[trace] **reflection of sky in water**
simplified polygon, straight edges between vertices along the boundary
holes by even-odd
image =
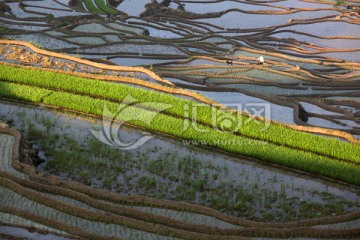
[[[360,37],[360,26],[343,22],[324,22],[320,23],[314,23],[310,25],[306,24],[296,25],[283,28],[278,30],[293,30],[299,32],[311,34],[317,36],[326,37],[339,36],[343,36]],[[321,39],[299,34],[289,33],[278,33],[271,36],[278,38],[293,38],[300,41],[304,41],[321,47],[334,48],[360,48],[360,44],[358,39],[350,40],[352,39]],[[360,54],[357,52],[335,52],[331,53],[318,54],[321,56],[336,58],[352,61],[360,61]]]
[[[37,14],[24,12],[24,10],[19,7],[19,3],[17,2],[13,3],[7,3],[7,4],[11,9],[13,14],[18,18],[22,18],[37,17],[41,17],[41,16]]]
[[[303,107],[305,110],[305,111],[309,112],[316,113],[324,115],[337,115],[339,116],[344,115],[339,113],[329,111],[315,105],[305,102],[299,102]]]
[[[144,8],[147,3],[151,3],[151,0],[125,0],[116,8],[120,11],[124,12],[130,16],[138,16],[147,9]]]
[[[292,108],[279,105],[266,101],[266,100],[250,96],[241,93],[231,92],[216,92],[200,91],[196,91],[201,94],[218,102],[226,105],[237,104],[244,107],[244,109],[253,105],[259,104],[263,104],[264,106],[271,105],[270,109],[271,119],[281,122],[285,123],[294,124],[293,115],[293,110]]]
[[[26,5],[33,6],[46,7],[50,7],[59,9],[63,9],[67,10],[70,8],[65,6],[61,4],[60,4],[53,0],[42,0],[40,1],[26,1]],[[58,1],[61,2],[66,2],[65,4],[68,2],[64,1]]]
[[[162,63],[170,62],[175,60],[167,60],[151,59],[133,58],[113,58],[115,59],[110,59],[110,61],[118,65],[125,66],[133,66],[148,65]]]
[[[88,15],[88,13],[82,13],[74,11],[67,11],[57,10],[49,9],[34,7],[26,7],[26,10],[36,12],[48,14],[52,14],[55,18],[69,16],[75,16],[84,15]]]
[[[319,4],[296,0],[265,3],[266,6],[249,3],[233,1],[227,1],[219,2],[215,1],[205,2],[200,0],[196,1],[182,2],[185,6],[185,11],[203,14],[209,12],[221,12],[230,9],[241,9],[249,11],[267,10],[288,11],[280,7],[302,8],[313,9],[317,8],[329,10],[311,11],[306,11],[281,15],[247,14],[235,11],[229,12],[218,18],[211,18],[195,19],[182,24],[192,28],[200,29],[202,32],[198,33],[200,38],[212,31],[216,34],[219,29],[208,26],[208,29],[191,24],[193,23],[210,23],[226,29],[253,29],[281,25],[285,26],[276,30],[292,30],[320,36],[351,36],[360,37],[360,29],[358,25],[335,20],[335,15],[341,13],[330,4]],[[99,23],[85,24],[74,28],[74,31],[79,31],[95,33],[110,32],[116,34],[120,31],[128,31],[142,36],[143,31],[141,27],[149,30],[152,41],[157,41],[157,39],[166,39],[183,38],[177,32],[184,34],[191,34],[191,32],[187,33],[185,28],[177,28],[176,24],[180,22],[175,17],[173,21],[160,21],[165,26],[159,26],[159,22],[150,22],[152,27],[144,25],[145,21],[133,18],[128,18],[125,22],[119,21],[105,24],[116,29],[111,29],[101,25]],[[330,40],[315,38],[299,34],[287,33],[269,35],[278,38],[293,38],[300,41],[305,41],[321,47],[336,48],[360,48],[359,40],[332,39]],[[28,3],[31,7],[25,9],[43,13],[52,13],[55,17],[64,16],[81,15],[86,13],[75,12],[70,9],[51,0],[46,0],[42,1],[32,1]],[[118,5],[117,9],[131,16],[137,17],[146,10],[145,5],[151,3],[151,0],[125,0]],[[15,37],[19,40],[28,40],[38,42],[46,48],[53,49],[65,48],[74,46],[74,45],[55,39],[27,35],[26,37]],[[23,23],[26,21],[12,20],[5,18],[0,19],[15,24],[3,23],[4,27],[27,30],[40,31],[49,27],[39,26],[21,25],[16,23]],[[307,20],[313,18],[319,18],[330,15],[334,16],[331,22],[326,22],[307,24],[298,24],[291,26],[286,26],[290,19],[302,19]],[[321,56],[326,56],[353,61],[360,61],[360,55],[357,53],[335,53],[318,54]],[[22,18],[37,15],[30,13],[25,13],[18,5],[18,3],[8,3],[12,8],[15,16]],[[74,38],[73,40],[86,44],[102,44],[104,41],[93,39]],[[249,33],[220,33],[218,35],[238,37],[242,35],[249,35]],[[115,35],[106,37],[109,41],[114,42],[122,41]],[[196,55],[207,53],[194,49],[188,49]],[[35,6],[51,6],[60,10],[44,9]],[[177,8],[178,4],[172,1],[169,7],[173,9]],[[170,49],[172,53],[183,55],[184,53]],[[135,49],[131,48],[131,51],[140,52],[145,52],[141,49]],[[239,45],[249,46],[242,41],[238,40]],[[225,49],[231,49],[232,46],[223,45]],[[152,52],[159,52],[159,48],[155,48]],[[32,22],[37,23],[44,25],[44,22]],[[130,32],[125,35],[134,36]],[[59,9],[69,10],[71,11],[62,11]],[[129,24],[130,21],[137,24]],[[160,27],[165,29],[158,29],[155,27]],[[161,0],[156,0],[159,4]],[[206,42],[211,40],[201,40]],[[262,44],[267,44],[267,42],[262,42]],[[175,30],[172,32],[168,30]],[[141,40],[145,42],[148,40]]]
[[[7,35],[10,37],[16,40],[23,41],[32,42],[38,44],[42,47],[48,49],[56,49],[67,48],[76,47],[77,45],[65,42],[57,39],[51,38],[43,34],[21,34],[19,35]]]
[[[351,24],[344,22],[323,22],[319,23],[305,24],[300,24],[292,26],[285,27],[278,30],[295,30],[295,31],[307,33],[312,34],[318,36],[353,36],[360,37],[360,26],[355,24]]]
[[[334,58],[336,58],[348,61],[353,61],[360,62],[360,53],[358,52],[334,52],[336,53],[331,53],[319,54],[319,56]]]
[[[273,3],[273,5],[286,7],[299,8],[331,8],[333,7],[332,4],[327,4],[315,3],[307,2],[299,0],[288,0],[284,1],[279,1],[275,3]]]
[[[203,3],[185,3],[185,9],[186,11],[200,14],[203,14],[211,12],[218,12],[225,11],[232,8],[236,8],[248,11],[267,10],[280,10],[279,8],[271,7],[256,5],[246,4],[237,2],[229,1],[223,1],[225,2]]]
[[[11,236],[15,236],[21,238],[29,239],[48,240],[69,240],[71,239],[67,238],[51,234],[41,234],[37,232],[30,232],[29,230],[21,228],[6,226],[0,226],[0,232],[4,234],[10,234]],[[38,228],[51,230],[53,230],[43,225],[35,224]],[[12,216],[8,218],[15,218]],[[3,214],[6,215],[8,214]]]
[[[323,127],[327,128],[338,129],[351,129],[351,127],[347,126],[343,126],[332,122],[321,118],[311,117],[310,116],[307,123],[311,125]]]
[[[302,41],[314,44],[322,47],[341,48],[359,48],[360,44],[358,39],[321,39],[315,38],[308,36],[299,34],[295,34],[288,32],[290,33],[281,33],[272,35],[272,36],[280,39],[283,38],[294,38],[299,41]]]
[[[221,27],[228,28],[238,28],[243,29],[260,28],[273,26],[287,24],[290,19],[306,19],[323,17],[325,16],[338,14],[338,11],[320,11],[312,12],[314,11],[306,12],[300,12],[292,14],[278,15],[269,15],[251,14],[247,14],[239,12],[233,11],[235,12],[229,12],[223,15],[219,18],[215,18],[201,19],[198,21],[210,23]]]

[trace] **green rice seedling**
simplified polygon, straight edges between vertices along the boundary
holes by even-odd
[[[240,135],[225,131],[218,131],[207,125],[202,125],[207,132],[203,133],[192,127],[184,130],[184,119],[176,116],[179,106],[186,104],[196,104],[188,100],[176,98],[170,95],[151,92],[122,85],[118,85],[65,75],[58,75],[57,73],[33,70],[28,70],[0,65],[0,96],[15,99],[36,103],[43,103],[54,106],[96,115],[102,116],[103,105],[107,105],[110,111],[115,112],[119,106],[119,102],[131,92],[141,101],[148,102],[148,97],[158,102],[172,102],[173,107],[155,117],[150,126],[138,121],[129,122],[135,125],[166,134],[189,140],[201,140],[218,149],[259,159],[266,162],[274,163],[355,184],[360,184],[358,176],[360,172],[359,167],[351,162],[360,162],[360,146],[296,131],[274,124],[264,134],[255,123],[253,129],[247,126],[239,130]],[[152,114],[152,110],[136,106],[127,106],[129,114],[140,115],[146,118]],[[199,121],[205,123],[211,122],[211,105],[199,112]],[[245,143],[240,145],[228,145],[221,142],[230,140],[228,139]],[[193,174],[191,169],[185,166],[185,175],[191,176]],[[189,161],[188,165],[197,168],[196,164]],[[119,116],[127,120],[130,116]],[[119,101],[110,101],[113,97]],[[57,90],[48,91],[50,87]],[[86,95],[90,93],[91,97]],[[253,139],[249,138],[254,135]],[[23,84],[31,84],[31,86]]]
[[[96,6],[95,5],[92,0],[84,0],[84,3],[87,9],[92,12],[95,13],[101,14],[105,14],[105,12],[100,9]]]
[[[114,9],[110,7],[106,4],[106,0],[95,0],[95,3],[99,9],[103,12],[111,14],[116,14],[119,12]]]

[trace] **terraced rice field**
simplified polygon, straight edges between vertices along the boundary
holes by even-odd
[[[71,235],[94,239],[110,237],[137,239],[170,239],[175,238],[188,239],[211,238],[218,239],[239,238],[236,236],[261,237],[258,232],[265,231],[274,236],[283,236],[282,228],[306,226],[299,232],[293,229],[289,236],[326,236],[329,228],[337,236],[353,236],[359,226],[358,214],[359,198],[355,189],[321,181],[258,164],[237,158],[230,158],[220,154],[214,155],[203,150],[186,146],[159,136],[153,141],[136,150],[122,153],[114,149],[106,148],[94,159],[101,146],[87,129],[100,127],[99,123],[91,122],[22,104],[18,105],[2,102],[0,115],[23,133],[22,137],[46,152],[42,157],[45,162],[39,166],[40,172],[36,173],[34,168],[11,158],[11,150],[17,141],[15,131],[2,128],[1,140],[6,147],[1,149],[1,156],[6,156],[1,165],[9,164],[14,166],[16,170],[8,171],[9,167],[2,167],[0,180],[1,202],[1,223],[25,228],[34,227],[51,232],[47,239],[52,239],[53,233],[71,240]],[[203,201],[201,196],[191,198],[191,189],[196,190],[197,186],[203,188],[201,195],[206,194],[207,201]],[[126,134],[133,137],[142,133],[137,130],[129,128],[123,130],[122,135]],[[76,156],[64,155],[64,146],[82,154]],[[111,171],[117,176],[109,181],[102,173]],[[60,178],[51,177],[45,173],[46,169],[52,169]],[[192,179],[193,187],[189,181],[186,188],[181,187],[187,179]],[[48,151],[49,141],[58,146]],[[114,168],[114,162],[119,162],[123,169]],[[60,179],[73,179],[84,184],[75,183]],[[292,221],[296,219],[310,219],[315,218],[319,220]],[[256,216],[257,221],[248,220],[249,216]],[[156,224],[157,228],[148,227],[148,223]],[[97,172],[98,176],[91,175],[92,170]],[[238,202],[233,206],[233,196]],[[24,175],[31,177],[24,178],[16,177]],[[202,187],[197,185],[197,181],[202,182]],[[158,199],[166,197],[172,201]],[[123,160],[118,157],[125,153]],[[273,219],[283,220],[279,223]],[[222,184],[217,186],[219,180]],[[209,207],[198,207],[204,205]]]
[[[251,1],[231,0],[167,0],[157,1],[73,0],[69,1],[47,0],[0,1],[0,239],[215,239],[360,239],[360,63],[360,1],[310,0]],[[140,138],[145,142],[128,150]],[[259,65],[260,55],[266,60]]]
[[[5,3],[12,9],[3,13],[1,18],[3,34],[9,38],[36,43],[43,48],[76,55],[91,59],[105,59],[115,64],[135,66],[146,66],[166,78],[175,78],[186,83],[173,82],[178,86],[195,90],[230,92],[238,92],[268,100],[275,104],[295,109],[306,97],[315,105],[325,104],[327,108],[344,114],[341,118],[333,116],[315,116],[310,112],[309,117],[317,117],[317,122],[294,116],[293,121],[297,124],[341,129],[354,135],[359,135],[358,111],[352,112],[343,111],[344,106],[359,108],[356,102],[340,100],[327,100],[326,97],[358,97],[359,87],[359,69],[357,56],[360,50],[359,43],[358,11],[357,0],[336,5],[336,1],[325,1],[319,2],[290,0],[261,2],[223,1],[163,1],[150,3],[151,1],[138,1],[137,6],[128,1],[100,1],[70,1],[69,5],[58,1],[26,1]],[[256,66],[256,60],[260,55],[264,56],[266,65]],[[198,59],[207,59],[206,70]],[[190,84],[195,82],[204,85],[201,89]],[[228,66],[225,60],[231,60],[233,64]]]

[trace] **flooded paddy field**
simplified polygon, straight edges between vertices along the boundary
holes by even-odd
[[[129,151],[120,150],[103,144],[92,135],[91,130],[98,130],[102,128],[100,120],[67,115],[51,110],[32,106],[1,101],[0,116],[4,121],[20,131],[22,135],[22,145],[30,146],[37,160],[37,174],[46,175],[51,174],[63,180],[72,180],[97,189],[102,189],[126,196],[144,196],[189,203],[216,209],[223,214],[264,222],[285,222],[331,216],[331,217],[359,211],[360,196],[358,190],[323,180],[289,171],[271,167],[241,158],[208,151],[188,142],[156,135],[140,148]],[[239,229],[241,226],[198,213],[148,206],[133,206],[124,204],[124,206],[135,210],[197,225],[201,224],[226,229]],[[39,209],[36,204],[6,188],[1,188],[2,196],[1,205],[22,210],[29,209]],[[79,227],[89,229],[92,225],[96,229],[96,233],[101,233],[101,225],[77,219],[58,213],[54,209],[42,208],[41,212],[34,210],[34,214],[61,221],[69,221]],[[0,149],[5,155],[1,163],[2,170],[24,179],[29,178],[11,167],[11,154],[7,153],[14,142],[14,138],[2,133]],[[91,211],[99,212],[99,210],[77,200],[52,194],[44,194],[48,198],[70,204]],[[40,225],[34,225],[18,217],[4,214],[0,220],[5,223],[50,230]],[[129,127],[127,127],[119,132],[123,139],[130,142],[143,136],[146,132]],[[319,228],[345,229],[359,226],[359,220],[333,225],[319,226]],[[140,231],[128,230],[132,235],[152,240],[152,236]],[[115,225],[108,234],[126,234],[127,230],[118,230]],[[8,199],[17,199],[14,203]],[[19,234],[26,234],[23,229]]]
[[[110,1],[108,8],[86,1],[73,1],[69,4],[50,0],[48,1],[4,1],[9,8],[1,14],[0,22],[4,30],[3,35],[8,38],[35,43],[42,48],[90,59],[105,59],[114,64],[128,66],[146,66],[163,77],[202,84],[202,91],[212,91],[255,94],[259,102],[269,99],[272,103],[295,109],[305,99],[318,106],[323,105],[343,114],[339,120],[335,114],[328,116],[317,116],[318,120],[297,119],[291,115],[291,111],[281,118],[273,120],[293,118],[296,124],[340,129],[355,135],[359,135],[359,111],[346,112],[345,108],[352,107],[358,109],[357,101],[344,101],[336,97],[359,97],[359,66],[357,65],[360,48],[359,41],[358,9],[356,2],[337,5],[337,1],[310,2],[306,1],[278,1],[258,2],[228,1],[137,1],[135,5],[130,1]],[[265,65],[261,66],[256,65],[259,56],[264,56]],[[181,84],[179,86],[198,91],[197,87]],[[221,102],[223,97],[213,99]],[[227,59],[232,65],[226,64]]]
[[[213,0],[125,0],[121,1],[89,0],[60,1],[56,0],[2,0],[0,4],[0,38],[28,42],[40,49],[68,55],[77,58],[66,58],[39,53],[31,48],[20,45],[0,44],[0,62],[78,74],[95,74],[100,79],[158,92],[160,87],[189,90],[230,108],[251,113],[254,107],[269,107],[269,112],[262,116],[281,123],[310,127],[320,127],[343,131],[359,139],[360,131],[360,2],[356,0],[342,2],[333,0],[322,1],[294,0],[267,1]],[[91,131],[102,130],[102,120],[73,114],[69,115],[46,108],[0,100],[0,120],[21,133],[20,154],[30,154],[35,161],[24,158],[15,164],[17,136],[6,131],[0,133],[0,238],[59,239],[101,239],[241,239],[245,237],[252,239],[305,239],[332,238],[333,230],[337,239],[348,238],[352,231],[360,236],[360,193],[357,187],[245,158],[202,147],[199,142],[182,140],[127,126],[119,131],[123,139],[130,142],[150,134],[154,136],[140,148],[128,151],[119,150],[96,139]],[[197,98],[176,92],[174,96],[201,102]],[[116,82],[116,78],[127,78],[126,82]],[[136,68],[113,69],[122,66]],[[263,63],[258,63],[261,55],[264,59]],[[149,84],[144,87],[139,81]]]

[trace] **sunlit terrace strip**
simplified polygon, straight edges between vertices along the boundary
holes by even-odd
[[[301,149],[291,148],[278,144],[246,137],[225,131],[219,131],[209,125],[200,126],[207,132],[201,132],[192,126],[184,130],[184,125],[187,120],[169,112],[156,116],[150,125],[137,121],[130,121],[128,123],[157,132],[174,136],[182,139],[202,141],[205,145],[230,152],[297,169],[358,185],[360,184],[360,180],[357,176],[360,172],[358,155],[359,145],[346,143],[333,139],[329,139],[295,131],[281,127],[281,131],[291,131],[293,135],[284,134],[278,139],[291,138],[294,145],[302,143],[304,147],[316,146],[328,154],[340,154],[350,157],[344,161]],[[80,95],[67,92],[58,92],[42,88],[2,82],[0,95],[4,97],[37,103],[41,103],[84,113],[102,116],[104,105],[108,107],[111,112],[116,112],[119,106],[119,102],[105,100],[104,97],[97,98],[93,95]],[[138,97],[146,105],[150,99],[158,103],[171,103],[173,111],[184,111],[179,109],[180,104],[195,104],[190,101],[176,98],[170,95],[149,92],[129,87],[118,85],[121,89],[117,93],[113,91],[113,94],[129,93],[134,97]],[[128,106],[130,115],[120,116],[123,121],[139,115],[145,118],[152,116],[153,112],[147,109]],[[200,116],[206,124],[211,118],[211,106],[203,107]],[[275,133],[280,132],[274,123],[271,129],[267,135],[275,134],[275,140],[279,137]],[[254,134],[261,134],[261,129],[254,129],[250,126],[242,128]],[[32,71],[24,70],[30,74],[26,79],[31,79],[31,75],[35,72],[39,74],[43,71]],[[317,142],[308,142],[306,137],[315,137]],[[38,79],[47,79],[43,76],[34,75]],[[55,73],[53,82],[61,81],[56,78],[57,73]],[[156,109],[156,104],[147,105]],[[112,88],[117,85],[106,83]],[[237,118],[246,120],[243,115]],[[74,82],[76,78],[68,76]],[[238,144],[226,144],[233,141]],[[146,101],[139,96],[145,96]],[[104,88],[106,89],[105,83],[102,83]],[[77,84],[73,84],[74,90]],[[93,88],[88,85],[88,89]],[[122,100],[124,96],[118,99]]]
[[[138,89],[129,86],[114,84],[78,77],[60,73],[31,69],[25,69],[12,66],[1,65],[0,80],[17,83],[60,91],[66,91],[71,93],[82,94],[93,97],[120,103],[130,94],[140,102],[147,104],[150,102],[164,103],[171,104],[172,107],[164,110],[164,113],[181,118],[185,118],[185,108],[192,110],[196,110],[196,122],[210,126],[214,126],[214,118],[213,114],[215,109],[207,105],[199,106],[198,103],[172,96],[173,95]],[[241,135],[247,137],[312,152],[334,158],[360,163],[360,147],[355,144],[345,143],[334,139],[330,139],[301,132],[292,130],[283,126],[272,123],[265,131],[268,122],[261,122],[249,121],[249,117],[234,114],[221,110],[216,110],[216,114],[235,122],[241,127],[235,131]],[[222,129],[221,123],[216,123],[216,129]],[[40,101],[35,98],[30,101]],[[232,130],[224,128],[225,132]],[[32,98],[37,95],[31,95]]]

